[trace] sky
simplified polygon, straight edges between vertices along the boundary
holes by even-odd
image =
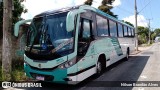
[[[62,8],[67,7],[78,5],[84,4],[83,3],[87,0],[26,0],[23,3],[26,9],[28,9],[28,12],[20,16],[25,19],[30,19],[34,17],[36,15],[42,12],[50,10],[58,9]],[[160,9],[159,2],[160,4],[160,0],[137,0],[137,4],[138,16],[137,18],[138,22],[138,26],[142,26],[147,27],[149,26],[149,18],[150,20],[150,26],[152,30],[157,29],[155,28],[160,28],[160,10],[157,9]],[[134,25],[135,25],[134,7],[134,0],[115,0],[114,4],[113,2],[113,7],[112,12],[117,15],[119,20],[124,20],[130,22]],[[99,5],[101,5],[101,1],[103,0],[93,0],[93,7],[98,8]]]

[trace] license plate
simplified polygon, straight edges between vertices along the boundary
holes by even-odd
[[[37,76],[36,78],[37,80],[41,80],[44,81],[44,77],[42,76]]]

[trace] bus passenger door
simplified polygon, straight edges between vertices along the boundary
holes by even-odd
[[[84,80],[87,77],[89,77],[88,71],[90,68],[91,67],[94,65],[94,56],[90,53],[91,49],[94,46],[90,46],[91,42],[93,41],[92,32],[92,20],[87,19],[83,18],[80,19],[80,24],[78,34],[79,32],[78,37],[78,49],[77,53],[78,61],[78,72],[80,72],[80,74],[78,76],[78,81]]]

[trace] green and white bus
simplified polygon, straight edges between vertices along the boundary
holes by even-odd
[[[100,74],[105,68],[118,61],[124,58],[128,60],[130,52],[134,51],[135,44],[134,33],[134,27],[131,26],[97,9],[90,6],[83,5],[51,11],[44,12],[40,14],[35,16],[32,20],[23,20],[16,23],[14,32],[15,36],[18,36],[19,30],[20,25],[25,24],[23,23],[31,22],[29,28],[27,32],[27,36],[25,49],[24,60],[24,69],[27,76],[34,79],[50,82],[54,82],[61,81],[69,84],[75,81],[79,82],[84,80],[94,74]]]

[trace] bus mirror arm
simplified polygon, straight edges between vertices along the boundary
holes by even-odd
[[[31,20],[33,19],[29,19],[27,20],[22,20],[16,23],[14,27],[14,34],[17,38],[18,36],[19,30],[21,25],[25,23],[33,21]]]
[[[81,13],[86,12],[86,10],[81,9],[77,9],[72,11],[71,11],[67,14],[66,23],[66,28],[69,33],[71,31],[74,30],[75,22],[75,16]]]

